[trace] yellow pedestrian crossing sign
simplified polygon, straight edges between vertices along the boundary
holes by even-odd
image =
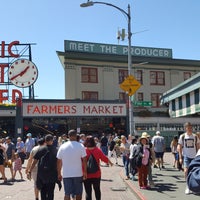
[[[133,75],[129,75],[120,85],[120,88],[128,93],[129,96],[132,96],[141,86],[140,82],[139,82],[135,79]]]

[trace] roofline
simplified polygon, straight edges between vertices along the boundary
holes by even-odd
[[[56,51],[60,61],[61,61],[61,64],[64,65],[63,61],[67,59],[83,60],[94,61],[114,62],[124,63],[128,62],[128,56],[124,55],[103,54],[93,53],[78,52],[70,51],[65,52],[57,51]],[[200,67],[200,60],[177,59],[165,58],[160,58],[141,56],[132,56],[132,63],[135,64],[143,62],[148,62],[148,64],[153,64],[158,65],[162,64],[163,65],[171,65],[189,66],[193,66]]]

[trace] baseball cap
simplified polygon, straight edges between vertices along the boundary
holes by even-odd
[[[159,135],[160,133],[160,131],[156,131],[156,135]]]
[[[30,137],[33,135],[30,133],[29,133],[25,136]]]

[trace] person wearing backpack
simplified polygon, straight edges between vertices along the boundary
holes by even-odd
[[[84,180],[84,186],[86,194],[86,200],[92,200],[92,186],[93,186],[95,194],[96,200],[101,200],[101,194],[100,183],[101,177],[100,160],[110,165],[111,166],[113,166],[113,164],[108,158],[102,151],[102,150],[97,147],[93,136],[89,135],[90,136],[87,136],[85,141],[84,144],[86,150],[88,166],[87,169],[87,178],[88,179]],[[89,167],[89,165],[93,165],[93,169]],[[94,161],[90,161],[93,156]],[[89,164],[89,161],[94,163]]]
[[[41,200],[53,200],[54,198],[54,194],[55,184],[57,183],[59,184],[59,188],[61,188],[61,184],[58,180],[57,169],[57,164],[56,166],[57,160],[56,156],[57,154],[57,150],[55,146],[53,144],[53,136],[49,134],[45,136],[45,141],[46,145],[39,147],[39,148],[33,157],[34,159],[32,163],[29,172],[31,178],[31,173],[37,163],[38,163],[37,181],[36,182],[37,188],[40,190]]]
[[[187,179],[188,169],[189,165],[193,159],[194,159],[198,149],[199,149],[199,138],[194,134],[192,128],[192,124],[189,122],[184,123],[185,133],[181,134],[178,141],[178,145],[177,149],[179,153],[179,161],[181,165],[182,163],[184,167],[184,171],[185,179]],[[187,183],[186,186],[185,193],[186,195],[191,193],[189,189]]]
[[[132,159],[132,167],[134,164],[137,168],[138,174],[138,181],[140,189],[148,189],[148,180],[147,182],[148,171],[149,159],[151,158],[151,154],[149,148],[147,135],[143,135],[139,138],[139,142],[136,148],[134,149]]]

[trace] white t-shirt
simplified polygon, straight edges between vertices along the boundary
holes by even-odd
[[[39,145],[34,147],[33,148],[31,152],[32,156],[33,158],[34,156],[40,147]],[[32,170],[32,172],[37,172],[38,166],[38,162]]]
[[[199,143],[199,141],[198,137],[193,134],[191,135],[187,135],[189,134],[185,133],[181,135],[179,139],[178,143],[182,145],[183,149],[182,147],[183,156],[185,156],[189,158],[194,158],[197,152],[196,149],[196,142]],[[183,136],[184,138],[184,139],[182,138]]]
[[[82,167],[82,158],[85,157],[86,157],[86,153],[85,148],[82,144],[76,141],[68,141],[61,145],[57,153],[57,158],[62,160],[63,174],[63,178],[74,177],[79,177],[83,176]]]

